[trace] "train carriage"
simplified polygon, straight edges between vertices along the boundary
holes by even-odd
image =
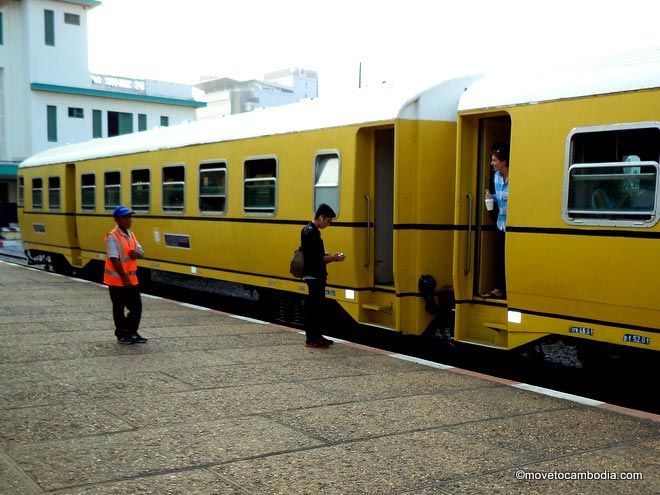
[[[508,350],[545,337],[572,337],[642,349],[660,350],[660,172],[660,63],[642,61],[622,66],[602,67],[593,71],[540,74],[502,74],[485,77],[469,87],[459,103],[456,208],[455,222],[466,227],[455,239],[454,288],[457,299],[455,337],[461,341]],[[509,195],[506,231],[506,300],[485,299],[479,296],[492,287],[494,276],[493,242],[495,225],[483,206],[484,189],[491,187],[490,151],[496,142],[510,145]]]
[[[379,87],[339,101],[319,100],[208,121],[197,122],[56,148],[38,154],[21,164],[19,176],[25,195],[19,213],[26,249],[32,255],[45,254],[62,266],[82,267],[105,258],[103,234],[112,227],[111,212],[117,204],[126,204],[136,211],[134,229],[146,252],[141,267],[227,281],[255,288],[264,296],[287,293],[303,296],[307,285],[288,274],[288,260],[299,242],[300,228],[309,220],[320,201],[331,204],[339,216],[324,236],[327,249],[344,251],[348,261],[331,267],[327,292],[355,321],[406,333],[421,334],[435,316],[425,309],[428,301],[441,287],[451,287],[457,101],[474,77],[448,81],[418,94]],[[436,284],[428,284],[424,299],[417,285],[421,274]]]

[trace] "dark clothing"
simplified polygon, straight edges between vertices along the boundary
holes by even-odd
[[[322,326],[325,314],[325,288],[327,277],[327,271],[324,259],[325,251],[319,228],[312,221],[301,230],[301,244],[303,252],[305,281],[308,287],[308,295],[305,301],[305,330],[308,344],[318,341],[322,334]]]
[[[324,245],[319,228],[312,222],[311,222],[303,228],[301,232],[301,244],[303,252],[304,262],[304,277],[327,278],[327,273],[326,264],[323,259],[325,254]]]
[[[108,286],[113,308],[113,318],[115,326],[115,335],[119,340],[123,337],[130,338],[137,334],[141,318],[142,308],[140,292],[138,286],[126,287],[112,286]],[[128,312],[125,316],[124,310],[127,308]]]
[[[326,302],[325,293],[325,278],[307,278],[305,281],[308,287],[308,295],[305,302],[305,327],[307,343],[317,342],[323,333],[322,329],[325,312],[325,306]]]
[[[496,287],[500,289],[504,295],[506,293],[505,261],[505,242],[506,232],[498,229],[496,231],[495,247],[496,267]]]

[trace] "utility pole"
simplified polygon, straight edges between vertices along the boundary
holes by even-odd
[[[362,86],[362,64],[360,61],[359,65],[358,84],[358,88],[361,88]]]

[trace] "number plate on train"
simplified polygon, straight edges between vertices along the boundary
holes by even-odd
[[[594,331],[592,328],[586,327],[582,327],[572,326],[570,327],[569,328],[569,333],[576,334],[580,334],[592,336],[594,335]]]
[[[650,344],[651,339],[647,337],[633,334],[625,334],[623,337],[623,341],[626,342],[641,344],[648,345]]]

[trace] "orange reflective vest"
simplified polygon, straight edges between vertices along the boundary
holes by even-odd
[[[119,255],[119,259],[125,274],[127,274],[132,285],[138,285],[137,272],[137,262],[129,257],[130,250],[136,250],[138,245],[136,237],[134,233],[129,230],[130,238],[130,242],[116,228],[109,232],[105,236],[106,243],[109,236],[114,236],[117,243]],[[122,278],[116,271],[109,257],[105,261],[104,278],[104,284],[112,286],[124,286]]]

